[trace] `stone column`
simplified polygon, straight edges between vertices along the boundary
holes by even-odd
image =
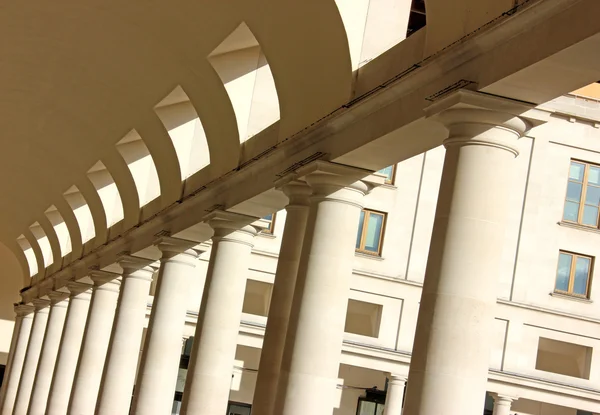
[[[494,400],[493,415],[510,415],[510,411],[511,407],[513,401],[517,400],[518,398],[513,397],[505,395],[497,394],[492,394]]]
[[[121,257],[119,264],[123,269],[123,278],[105,366],[103,374],[95,414],[100,415],[128,414],[130,408],[144,325],[149,296],[149,291],[152,280],[153,270],[149,265],[152,261],[147,259],[129,256]]]
[[[383,179],[364,170],[323,162],[316,162],[297,171],[300,176],[306,176],[306,180],[313,190],[310,200],[310,209],[302,251],[281,370],[280,383],[274,414],[281,415],[330,415],[333,410],[344,331],[348,298],[360,213],[363,206],[363,197],[372,188],[365,179],[382,183]]]
[[[101,380],[115,314],[119,289],[121,282],[118,274],[95,270],[89,274],[94,283],[92,295],[81,351],[72,389],[68,413],[80,415],[93,415],[95,408]]]
[[[67,311],[68,301],[68,293],[53,291],[48,294],[51,303],[46,330],[34,382],[28,410],[28,414],[35,415],[45,413],[50,388],[57,358],[62,333]]]
[[[402,415],[402,410],[403,402],[406,383],[406,377],[398,375],[392,374],[388,379],[387,391],[384,410],[384,415]]]
[[[198,255],[197,251],[191,249],[197,242],[162,236],[156,244],[162,253],[161,262],[152,309],[136,383],[132,413],[142,415],[161,415],[171,413],[178,374],[182,340],[188,303]]]
[[[311,190],[305,182],[295,181],[283,186],[281,190],[289,197],[289,203],[286,207],[287,215],[277,265],[276,273],[260,360],[253,402],[253,413],[260,415],[273,415],[285,342],[298,269],[308,215],[309,197]]]
[[[13,415],[26,415],[34,381],[48,319],[50,301],[41,299],[36,299],[32,301],[35,308],[32,327],[30,335],[20,380],[13,411]]]
[[[14,308],[16,313],[15,326],[13,333],[8,362],[5,372],[0,399],[0,415],[12,415],[13,409],[25,358],[28,343],[32,327],[34,307],[22,304],[15,304]]]
[[[437,415],[449,413],[448,402],[452,402],[452,414],[474,415],[483,413],[489,365],[491,329],[496,301],[498,272],[501,259],[509,197],[513,189],[511,176],[516,166],[517,142],[528,127],[528,123],[514,114],[525,112],[529,107],[500,98],[461,90],[432,105],[427,115],[433,115],[449,129],[449,136],[444,142],[446,152],[412,355],[404,415]]]
[[[47,405],[46,415],[62,415],[66,414],[67,409],[78,359],[81,347],[84,330],[90,303],[91,293],[91,285],[78,282],[70,281],[66,286],[70,293],[69,304],[56,364]]]
[[[227,212],[217,211],[207,217],[208,223],[214,230],[213,243],[207,277],[194,338],[193,348],[184,391],[181,414],[222,414],[226,412],[232,376],[250,256],[254,237],[258,230],[250,224],[257,218]]]

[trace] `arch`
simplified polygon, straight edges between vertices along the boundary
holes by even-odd
[[[240,143],[244,142],[260,131],[279,120],[280,116],[279,101],[273,75],[268,64],[267,59],[258,42],[246,24],[242,23],[231,33],[209,54],[208,59],[224,85],[234,110]],[[245,39],[240,47],[240,39]]]
[[[193,105],[189,102],[189,98],[182,88],[178,86],[153,109],[168,133],[175,149],[179,163],[181,176],[184,180],[204,167],[210,164],[210,155],[206,135],[201,121]]]
[[[44,232],[48,240],[51,250],[53,259],[50,265],[48,266],[50,275],[61,267],[62,263],[62,257],[63,257],[59,240],[54,228],[50,222],[46,214],[40,216],[38,223]]]
[[[52,205],[45,211],[45,219],[39,223],[47,223],[53,229],[53,233],[56,237],[60,254],[60,258],[63,258],[72,251],[71,235],[68,226],[63,217],[56,207]]]
[[[161,206],[165,207],[175,202],[181,198],[183,187],[178,157],[170,137],[163,124],[155,113],[151,113],[138,125],[136,129],[144,141],[150,153],[155,164],[160,185],[161,202]]]
[[[24,233],[17,238],[17,242],[20,246],[23,251],[27,261],[28,265],[29,273],[29,277],[33,278],[35,276],[44,271],[44,266],[42,254],[39,246],[35,243],[35,239],[28,228]]]
[[[36,222],[29,226],[29,230],[35,239],[40,250],[42,256],[43,264],[43,269],[48,268],[54,261],[54,253],[52,247],[48,238],[45,232],[42,228],[38,222]]]
[[[103,163],[112,174],[120,195],[123,207],[124,225],[124,229],[128,229],[139,223],[140,211],[140,201],[137,188],[131,172],[120,153],[116,150],[108,152],[110,153],[102,159]]]
[[[159,178],[155,162],[146,145],[136,130],[132,130],[127,134],[117,143],[116,148],[129,170],[137,191],[139,204],[138,208],[141,208],[153,200],[160,196],[160,187]]]
[[[94,186],[88,177],[84,175],[77,183],[77,187],[84,198],[92,215],[95,230],[94,241],[94,245],[97,246],[101,245],[106,242],[108,235],[108,229],[105,210],[100,197]]]
[[[89,179],[99,196],[104,209],[106,223],[108,228],[120,221],[124,218],[124,210],[120,194],[115,182],[110,172],[102,162],[98,161],[87,173]]]
[[[54,202],[54,206],[56,206],[58,212],[64,221],[69,232],[69,238],[71,246],[70,259],[72,261],[81,257],[83,252],[83,238],[80,226],[74,211],[63,194],[63,196],[57,198]]]
[[[82,243],[85,244],[96,236],[96,224],[90,208],[85,197],[76,186],[72,186],[64,195],[66,201],[74,213],[80,231]]]
[[[29,285],[30,281],[30,268],[28,260],[22,247],[18,242],[18,239],[16,239],[4,244],[12,253],[16,259],[20,267],[21,273],[21,277],[22,285],[25,286]],[[22,235],[18,238],[24,238]],[[1,241],[0,245],[2,245]]]

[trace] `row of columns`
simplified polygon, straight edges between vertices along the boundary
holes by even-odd
[[[526,121],[506,111],[507,103],[494,97],[462,92],[433,105],[437,118],[451,131],[445,143],[447,150],[410,371],[404,415],[482,414],[488,366],[490,327],[494,315],[496,275],[500,258],[507,201],[509,197],[516,143],[527,127]],[[33,323],[26,313],[19,319],[1,414],[129,414],[148,415],[169,413],[173,401],[187,304],[198,252],[193,249],[194,243],[164,236],[156,243],[162,254],[158,284],[136,381],[135,376],[153,270],[149,261],[129,256],[121,258],[122,278],[99,271],[92,275],[94,283],[90,308],[90,290],[70,282],[68,305],[62,295],[53,294],[50,300],[34,300]],[[304,181],[292,181],[281,187],[290,200],[258,375],[253,411],[257,415],[330,415],[334,407],[356,233],[365,195],[384,180],[360,169],[318,161],[295,171]],[[224,414],[227,406],[253,238],[260,229],[251,217],[217,210],[205,219],[215,232],[180,414]],[[387,415],[399,415],[398,392],[404,381],[392,379]]]

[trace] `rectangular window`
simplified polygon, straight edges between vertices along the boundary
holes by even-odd
[[[599,223],[598,219],[600,203],[600,166],[578,161],[571,161],[569,173],[569,177],[566,197],[563,216],[563,220],[597,228]]]
[[[555,292],[581,297],[589,298],[589,290],[593,261],[592,257],[560,251],[559,256],[557,274],[555,285]]]
[[[264,221],[268,223],[268,224],[267,228],[263,229],[260,233],[273,235],[276,217],[276,214],[272,212],[272,214],[267,215],[262,218]]]
[[[394,184],[395,176],[396,165],[392,165],[378,171],[378,173],[382,174],[386,176],[385,183],[386,184]]]
[[[539,339],[535,369],[539,370],[574,377],[585,379],[589,379],[592,354],[592,348],[582,345],[541,337]]]
[[[385,224],[386,214],[384,213],[364,209],[360,215],[359,227],[357,235],[356,247],[356,251],[373,255],[380,255],[381,251],[383,235],[383,231]]]

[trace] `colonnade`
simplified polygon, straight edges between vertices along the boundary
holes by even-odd
[[[405,399],[404,415],[482,414],[487,381],[490,331],[495,303],[495,287],[514,157],[518,155],[516,141],[530,126],[520,115],[526,108],[506,100],[468,92],[457,92],[431,106],[428,114],[448,127],[447,149],[406,395],[404,389],[406,378],[391,376],[385,415],[398,415]],[[17,321],[2,393],[1,415],[129,414],[156,415],[170,414],[177,378],[179,357],[190,288],[196,275],[197,243],[167,236],[155,241],[162,254],[155,297],[139,367],[138,360],[150,286],[156,270],[150,260],[124,254],[119,260],[122,275],[93,270],[89,273],[94,285],[70,282],[66,286],[68,293],[55,289],[27,305],[16,306]],[[374,187],[383,183],[383,177],[361,169],[318,160],[301,168],[278,186],[290,198],[258,375],[253,411],[254,415],[331,415],[334,406],[355,242],[364,197]],[[226,414],[247,274],[254,237],[261,230],[257,218],[219,210],[202,219],[215,231],[182,403],[181,414]],[[500,415],[507,400],[500,400]],[[448,413],[448,401],[454,404]]]

